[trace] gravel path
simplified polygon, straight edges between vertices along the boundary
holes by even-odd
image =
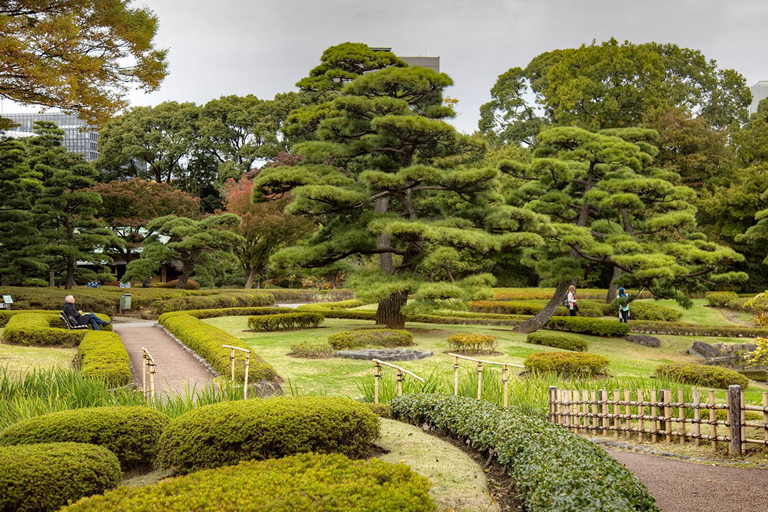
[[[723,467],[677,460],[672,458],[619,450],[603,447],[607,452],[638,477],[646,486],[654,497],[660,509],[664,512],[698,512],[706,510],[719,510],[731,512],[768,512],[768,469]]]
[[[183,395],[186,387],[190,390],[194,387],[200,389],[213,378],[212,374],[174,340],[159,328],[154,326],[157,322],[117,317],[114,321],[113,330],[119,334],[129,354],[134,372],[134,381],[141,387],[142,355],[142,347],[146,348],[154,359],[156,364],[155,387],[157,393],[166,393],[170,391]]]

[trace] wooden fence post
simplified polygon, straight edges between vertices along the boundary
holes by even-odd
[[[402,370],[398,369],[397,372],[397,395],[398,397],[402,396],[402,387],[403,377]]]
[[[708,393],[709,420],[710,426],[710,432],[711,448],[714,454],[717,452],[717,420],[715,406],[715,393],[712,389]]]
[[[482,391],[482,372],[483,370],[481,361],[477,363],[478,384],[477,399],[481,401]]]
[[[685,417],[684,398],[684,393],[682,389],[678,389],[678,415],[680,422],[679,424],[680,444],[684,444],[686,439],[686,435],[685,424],[686,421]]]
[[[700,397],[700,393],[698,389],[694,389],[693,392],[694,418],[694,432],[695,446],[700,446],[701,428],[701,423],[700,408],[701,402]]]
[[[614,431],[614,436],[617,440],[620,435],[620,426],[621,406],[619,405],[620,399],[620,390],[614,390],[614,405],[613,409],[614,425],[615,433]]]
[[[556,410],[557,390],[557,386],[549,386],[549,421],[553,423],[557,423],[556,418]]]
[[[502,371],[503,393],[503,407],[508,407],[508,366],[505,364]]]
[[[244,399],[246,399],[247,401],[248,395],[248,387],[249,369],[250,351],[249,351],[247,352],[246,353],[245,365],[244,386]]]
[[[630,402],[631,401],[630,390],[626,389],[625,390],[624,396],[626,404],[625,406],[626,420],[626,438],[628,441],[631,437],[632,427],[632,421],[631,416],[632,418]]]
[[[459,376],[459,360],[458,356],[454,356],[454,396],[458,396]]]
[[[642,443],[644,439],[644,396],[642,390],[638,389],[637,395],[638,407],[638,415],[639,421],[638,425],[639,435],[639,442]]]
[[[762,397],[762,403],[764,410],[763,415],[764,413],[764,425],[766,425],[764,431],[764,435],[765,443],[764,448],[768,453],[768,392],[763,392]]]
[[[374,394],[374,403],[377,404],[379,403],[379,388],[380,372],[381,366],[377,361],[375,364],[375,371]]]
[[[663,400],[662,398],[663,406],[663,416],[662,425],[665,429],[666,435],[666,441],[671,443],[672,439],[672,421],[670,421],[672,417],[671,398],[672,394],[671,390],[666,389],[662,391]]]
[[[597,398],[596,391],[592,389],[591,394],[591,403],[592,423],[591,421],[592,428],[595,432],[596,435],[600,428],[600,420],[598,415],[597,402]]]
[[[742,394],[741,387],[737,385],[730,385],[728,391],[729,402],[728,417],[730,432],[730,444],[732,456],[741,456],[741,433],[742,429],[741,420],[741,404]]]
[[[652,442],[655,443],[658,441],[658,433],[659,427],[657,412],[657,408],[658,398],[656,389],[651,389],[651,400],[652,404],[651,409],[651,415],[653,418],[651,427],[652,429]]]
[[[608,416],[609,410],[607,401],[608,397],[607,390],[601,389],[598,393],[600,404],[602,416],[602,432],[604,436],[608,435],[610,425],[610,421]]]

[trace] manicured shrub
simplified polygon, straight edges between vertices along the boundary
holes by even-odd
[[[731,325],[707,326],[689,323],[657,322],[638,321],[628,324],[632,332],[654,334],[678,335],[699,336],[730,337],[747,337],[768,336],[768,328],[764,327],[747,327]]]
[[[564,333],[555,333],[538,331],[528,334],[527,339],[528,343],[545,346],[580,352],[585,352],[589,349],[586,340],[576,335]]]
[[[247,316],[270,315],[296,312],[296,309],[287,307],[242,307],[240,308],[206,309],[200,310],[187,310],[176,312],[171,312],[163,314],[160,318],[169,318],[175,316],[182,316],[186,315],[201,319],[229,316]]]
[[[566,376],[588,377],[605,374],[609,363],[608,359],[602,356],[595,354],[591,354],[567,352],[541,352],[528,355],[523,363],[529,372],[554,372]]]
[[[0,447],[0,510],[9,512],[44,511],[54,511],[72,501],[103,492],[118,486],[122,477],[119,463],[116,456],[106,448],[89,444],[73,443],[47,443],[41,444]]]
[[[256,400],[227,402],[201,407],[174,419],[161,436],[158,460],[163,467],[172,467],[182,473],[188,473],[196,470],[234,464],[242,460],[275,458],[303,452],[341,453],[350,457],[357,457],[368,453],[379,434],[379,419],[363,404],[344,398],[294,397],[281,397]]]
[[[264,290],[275,296],[275,303],[305,303],[316,302],[329,303],[327,301],[345,301],[353,299],[354,294],[352,290],[346,289],[319,290],[315,289],[286,289],[270,287]]]
[[[738,385],[745,389],[749,386],[749,379],[743,375],[733,370],[716,366],[712,366],[696,364],[688,364],[676,363],[662,365],[656,368],[655,373],[657,377],[665,378],[676,382],[714,388],[726,389],[731,385]]]
[[[85,334],[82,341],[78,347],[78,359],[80,366],[80,371],[83,375],[106,380],[111,385],[117,387],[124,386],[130,383],[132,378],[129,355],[120,337],[114,332],[88,330]]]
[[[76,330],[66,329],[60,319],[58,312],[47,312],[43,313],[29,312],[18,312],[17,314],[10,316],[4,331],[4,340],[10,344],[33,346],[56,346],[73,347],[79,345],[88,330],[84,329]],[[112,325],[101,328],[105,331],[111,331]],[[100,314],[98,316],[104,320],[109,318]]]
[[[390,348],[397,347],[409,346],[413,344],[413,337],[410,332],[403,330],[379,329],[364,329],[362,330],[341,332],[333,334],[328,337],[328,342],[330,346],[337,350],[341,350],[364,347],[368,345],[373,345],[382,346]]]
[[[326,358],[333,357],[334,353],[334,349],[328,343],[316,344],[312,344],[306,341],[299,344],[294,344],[290,345],[292,351],[288,355],[295,357],[306,358]]]
[[[546,305],[548,301],[542,300],[523,300],[521,301],[474,301],[469,303],[469,310],[473,312],[527,315],[534,315],[540,312]],[[600,317],[609,314],[609,305],[596,301],[590,301],[582,299],[578,301],[579,309],[579,315],[586,317]],[[560,305],[555,314],[561,316],[568,315],[568,309]]]
[[[552,330],[560,330],[591,335],[607,337],[623,337],[630,333],[630,326],[615,320],[608,320],[578,317],[561,317],[553,316],[546,325],[546,328]]]
[[[106,447],[116,455],[124,469],[151,466],[160,436],[170,421],[166,415],[150,407],[136,406],[132,407],[100,407],[76,409],[46,414],[16,423],[0,432],[0,446],[54,442],[73,442],[94,444]]]
[[[729,291],[717,291],[715,292],[707,292],[705,295],[708,305],[715,307],[719,307],[724,308],[728,307],[730,301],[737,298],[738,296],[735,292]]]
[[[515,490],[525,503],[527,512],[573,512],[592,511],[615,512],[639,511],[658,512],[653,498],[642,483],[630,472],[598,446],[548,421],[545,417],[528,415],[514,407],[504,408],[492,403],[467,398],[439,395],[420,394],[404,396],[391,401],[392,416],[419,425],[431,425],[445,434],[465,440],[481,453],[492,449],[499,463],[505,466],[515,485]]]
[[[476,353],[482,351],[487,351],[492,352],[496,349],[497,343],[497,338],[492,335],[468,334],[460,333],[449,336],[447,339],[450,350],[468,353]]]
[[[429,481],[402,464],[389,464],[377,459],[365,460],[351,460],[341,455],[302,454],[275,460],[241,462],[236,466],[207,470],[144,487],[122,487],[114,491],[82,500],[64,509],[69,512],[110,512],[116,510],[147,512],[158,510],[180,510],[238,512],[244,510],[255,512],[287,512],[300,511],[427,512],[437,510],[428,493]]]
[[[271,294],[264,292],[255,292],[251,293],[239,292],[235,293],[230,292],[213,295],[179,297],[153,303],[151,309],[154,314],[160,314],[175,311],[206,309],[216,309],[242,307],[258,307],[269,306],[274,302],[274,298]]]
[[[363,303],[356,299],[351,299],[347,300],[334,302],[323,302],[321,303],[305,304],[297,307],[298,310],[307,309],[319,309],[340,310],[354,308],[361,306]]]
[[[195,314],[199,314],[206,318],[212,316],[223,316],[227,314],[206,316],[206,312],[171,312],[161,315],[159,321],[166,329],[213,366],[219,373],[228,375],[231,370],[230,349],[222,348],[224,344],[251,350],[249,374],[252,380],[274,380],[277,376],[273,367],[252,351],[252,347],[246,345],[237,338],[220,329],[202,322]],[[244,358],[238,358],[235,362],[235,374],[237,379],[244,380],[245,364]],[[228,310],[207,310],[207,312],[225,312]]]
[[[176,289],[178,285],[178,279],[174,279],[165,283],[160,283],[152,286],[155,286],[161,288],[171,288]],[[185,289],[190,290],[200,290],[200,285],[195,281],[189,278],[186,283]]]
[[[269,332],[282,330],[316,328],[326,319],[323,315],[318,313],[301,312],[299,313],[293,313],[269,315],[257,316],[252,316],[248,318],[248,326],[254,330],[264,332]]]
[[[646,301],[631,301],[630,306],[631,320],[665,321],[672,322],[678,321],[682,317],[683,312],[677,309],[664,305]],[[618,316],[619,306],[619,301],[613,301],[609,307],[609,315]]]

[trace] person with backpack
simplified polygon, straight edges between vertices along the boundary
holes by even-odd
[[[576,316],[579,309],[577,304],[576,289],[575,285],[569,285],[568,291],[564,300],[564,305],[568,308],[570,316]]]
[[[620,323],[628,323],[628,319],[630,315],[629,308],[629,304],[630,300],[628,295],[627,295],[623,286],[618,289],[618,295],[619,317]]]

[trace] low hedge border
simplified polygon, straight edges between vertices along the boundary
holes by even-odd
[[[254,330],[264,332],[270,332],[283,330],[298,329],[317,328],[326,319],[323,315],[318,313],[300,312],[298,313],[290,313],[255,316],[248,317],[248,326]]]
[[[216,327],[204,323],[200,318],[209,318],[219,316],[232,316],[227,309],[217,310],[187,311],[167,313],[161,315],[158,321],[169,332],[211,365],[219,374],[228,375],[231,371],[230,350],[222,345],[230,345],[251,351],[249,373],[252,380],[274,380],[278,377],[274,368],[239,339]],[[235,363],[235,374],[237,379],[243,381],[245,377],[245,363],[244,358],[238,358]],[[243,308],[238,311],[249,311],[242,314],[255,314],[250,311],[257,308]]]
[[[762,327],[729,326],[725,325],[717,326],[707,326],[689,323],[657,322],[639,321],[635,321],[628,324],[631,331],[637,333],[667,335],[681,335],[696,336],[719,337],[753,337],[768,336],[768,328]]]
[[[745,376],[733,370],[716,366],[711,366],[696,364],[673,363],[662,365],[656,368],[655,373],[656,377],[665,378],[677,382],[699,386],[709,387],[721,389],[727,389],[731,385],[738,385],[745,389],[749,386],[749,379]]]
[[[547,300],[522,300],[520,301],[473,301],[468,304],[470,312],[507,314],[534,315],[542,311],[548,302]],[[580,316],[597,318],[610,314],[610,305],[604,302],[592,301],[584,299],[578,301],[579,311]],[[568,315],[568,309],[560,305],[554,315],[561,316]]]
[[[346,301],[354,298],[354,291],[347,289],[340,289],[324,290],[320,291],[316,289],[292,289],[270,288],[266,288],[262,290],[269,293],[275,297],[275,302],[280,303],[299,303],[335,301]]]
[[[153,303],[150,309],[154,314],[159,315],[168,312],[190,310],[231,308],[238,307],[261,307],[268,306],[274,303],[274,296],[266,292],[254,293],[241,293],[224,293],[216,295],[202,296],[188,296],[175,298]]]
[[[85,443],[103,446],[115,454],[124,470],[147,467],[152,466],[159,438],[170,421],[166,415],[153,408],[142,406],[130,407],[96,407],[69,410],[46,414],[18,422],[0,432],[0,446],[35,444],[50,442],[70,442]]]
[[[555,330],[559,330],[605,337],[622,337],[628,335],[630,331],[629,325],[615,320],[607,320],[572,316],[561,317],[553,316],[545,326],[546,329]]]
[[[87,376],[106,380],[111,386],[120,387],[130,384],[132,380],[130,357],[120,337],[115,332],[99,331],[87,331],[79,345],[77,355],[80,367],[80,373]]]
[[[333,348],[337,350],[360,348],[369,345],[383,346],[388,348],[409,346],[413,344],[413,335],[409,332],[404,330],[386,329],[363,329],[355,331],[345,331],[336,333],[328,336],[328,344]]]
[[[341,453],[350,457],[364,456],[371,451],[373,442],[379,437],[380,420],[366,405],[344,398],[308,397],[279,397],[259,400],[226,402],[200,407],[173,420],[164,431],[159,444],[158,461],[163,468],[173,468],[183,474],[203,469],[234,464],[242,460],[277,458],[304,452]]]
[[[492,403],[461,397],[421,394],[398,397],[391,402],[391,412],[394,417],[418,425],[430,425],[448,435],[460,437],[481,452],[492,450],[499,463],[503,464],[514,481],[517,494],[524,500],[526,510],[530,512],[558,511],[563,512],[581,512],[587,510],[614,512],[638,511],[659,512],[651,495],[640,481],[618,462],[596,445],[539,416],[528,415],[514,407],[504,408]]]
[[[553,372],[568,377],[572,376],[579,377],[591,377],[606,374],[609,363],[608,359],[601,355],[573,352],[540,352],[528,355],[524,361],[527,371],[540,373]]]
[[[363,460],[351,460],[341,455],[303,454],[289,457],[264,461],[245,461],[235,466],[206,470],[139,488],[124,486],[103,495],[84,499],[64,509],[68,512],[110,512],[116,510],[147,512],[158,510],[184,510],[237,512],[244,510],[255,512],[291,512],[301,510],[349,512],[430,512],[438,510],[428,492],[430,485],[428,479],[419,475],[403,464],[389,464],[377,459]]]
[[[102,493],[118,486],[122,478],[120,465],[115,454],[103,447],[87,444],[67,442],[0,447],[0,510],[6,511],[27,512],[55,511],[69,502],[85,497]]]
[[[33,346],[57,346],[74,347],[79,345],[89,330],[84,329],[78,330],[65,329],[58,312],[42,312],[38,313],[24,312],[19,312],[10,317],[5,327],[3,337],[6,342],[10,344]],[[106,332],[112,330],[112,324],[101,329]],[[96,315],[103,320],[109,320],[108,316],[100,314]]]
[[[585,352],[589,349],[586,340],[576,335],[565,333],[554,333],[538,331],[528,334],[526,342],[528,343],[545,346],[580,352]]]
[[[631,319],[636,320],[658,321],[669,322],[677,322],[682,318],[683,312],[677,309],[667,306],[651,302],[631,301],[630,306]],[[618,316],[619,308],[619,301],[614,301],[609,305],[608,314],[614,316]]]

